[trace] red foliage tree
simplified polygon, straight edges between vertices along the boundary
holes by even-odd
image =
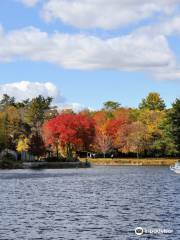
[[[68,159],[72,158],[72,154],[73,150],[75,151],[88,150],[90,146],[93,142],[95,134],[95,129],[94,122],[92,118],[86,115],[80,114],[74,114],[68,113],[70,114],[62,114],[46,122],[43,127],[43,133],[46,145],[50,145],[55,147],[58,153],[58,150],[59,146],[63,147],[66,151]]]
[[[119,135],[120,137],[122,132],[123,134],[125,130],[126,129],[128,124],[129,124],[129,118],[127,114],[122,114],[118,116],[114,119],[108,121],[107,126],[107,132],[109,136],[111,136],[112,141],[113,145],[114,148],[119,149],[120,147],[120,145],[121,139],[119,139]]]

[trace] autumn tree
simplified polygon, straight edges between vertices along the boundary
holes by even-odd
[[[111,149],[112,151],[112,142],[111,138],[108,134],[101,131],[96,131],[96,135],[94,147],[95,151],[102,153],[103,153],[104,158],[106,157],[106,153],[108,153]]]
[[[19,140],[17,144],[16,150],[21,153],[22,152],[24,151],[27,152],[29,148],[29,140],[26,138],[23,138],[19,139]]]
[[[129,118],[128,114],[123,111],[123,113],[121,112],[118,113],[115,118],[108,121],[107,126],[107,132],[109,136],[111,136],[113,147],[118,150],[120,149],[120,142],[121,140],[119,138],[121,131],[122,133],[124,129],[129,122]]]
[[[21,154],[21,160],[23,160],[23,154],[26,158],[26,153],[28,152],[29,148],[29,140],[30,139],[26,138],[21,137],[18,141],[16,148],[17,152]]]
[[[166,112],[164,111],[154,110],[154,111],[146,109],[142,109],[139,116],[139,121],[143,123],[146,127],[147,131],[146,132],[146,141],[148,145],[148,149],[147,147],[146,152],[149,155],[154,155],[156,154],[157,144],[162,137],[163,133],[163,131],[161,127],[163,121],[166,115]]]
[[[10,96],[6,94],[4,94],[1,99],[0,102],[0,149],[10,147],[15,149],[15,142],[18,135],[18,133],[20,129],[20,117],[18,111],[15,106],[15,98]]]
[[[0,117],[1,133],[3,134],[4,144],[3,144],[5,148],[9,147],[13,149],[15,149],[16,145],[16,142],[20,134],[21,126],[21,121],[18,110],[17,110],[15,106],[9,105],[5,107],[1,113],[0,111]]]
[[[124,147],[125,150],[126,148],[126,152],[136,153],[136,154],[138,158],[140,154],[144,153],[144,152],[148,147],[148,142],[146,136],[147,138],[147,129],[145,125],[141,122],[137,121],[139,122],[133,122],[130,126],[130,130],[128,135],[127,136],[126,140],[126,144]]]
[[[107,153],[112,150],[112,140],[110,135],[108,134],[107,129],[107,125],[109,120],[109,116],[106,111],[100,110],[102,111],[99,111],[95,112],[93,117],[95,124],[95,138],[93,146],[94,151],[98,152],[103,153],[103,154],[105,158],[106,153]]]
[[[160,96],[160,94],[155,92],[150,92],[152,93],[149,93],[147,97],[144,99],[142,99],[142,101],[139,106],[140,109],[157,110],[161,110],[160,111],[165,109],[166,106],[165,105],[164,101]]]
[[[43,155],[50,149],[57,153],[57,157],[62,151],[71,160],[74,151],[94,151],[101,153],[105,156],[112,151],[129,154],[134,153],[138,155],[149,156],[177,156],[180,151],[180,99],[176,99],[171,109],[165,109],[165,105],[163,100],[158,93],[152,92],[146,98],[142,100],[138,109],[132,108],[122,108],[118,102],[108,101],[104,103],[104,108],[99,111],[82,110],[78,115],[71,110],[65,111],[58,115],[57,108],[52,106],[52,98],[48,97],[39,96],[33,99],[28,99],[23,101],[17,102],[15,98],[4,94],[0,100],[0,151],[5,148],[9,148],[20,151],[25,149],[32,154],[39,157]],[[29,139],[28,147],[24,139]]]
[[[59,148],[62,147],[64,148],[66,153],[67,159],[71,160],[73,157],[73,151],[80,151],[84,150],[88,151],[90,146],[93,142],[95,133],[94,121],[89,117],[85,115],[79,114],[62,114],[44,123],[43,129],[44,137],[46,145],[50,145],[54,147],[58,153]]]
[[[118,151],[126,154],[130,153],[130,147],[128,139],[129,136],[132,131],[132,128],[130,124],[124,124],[123,127],[119,128],[116,133],[116,135],[115,146],[113,147],[116,147]]]

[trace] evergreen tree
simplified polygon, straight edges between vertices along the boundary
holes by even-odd
[[[50,108],[50,105],[52,101],[52,98],[50,97],[44,98],[43,96],[39,95],[39,96],[31,100],[27,106],[25,113],[25,119],[28,124],[38,132],[43,123],[44,122],[47,110],[51,109]]]
[[[156,110],[157,110],[161,111],[165,109],[166,106],[165,105],[164,101],[160,96],[160,94],[155,92],[151,92],[145,99],[142,99],[142,101],[139,106],[140,109]]]
[[[176,99],[176,101],[172,104],[172,108],[169,112],[169,119],[171,126],[171,130],[172,136],[174,140],[177,147],[177,149],[180,155],[180,99]]]
[[[117,109],[121,107],[120,106],[121,104],[117,102],[113,101],[108,101],[103,104],[104,106],[104,108],[103,109],[107,111],[112,111]]]

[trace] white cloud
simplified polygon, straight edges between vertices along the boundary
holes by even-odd
[[[166,37],[161,34],[153,35],[136,31],[131,34],[115,38],[103,39],[97,37],[79,34],[77,35],[73,35],[57,33],[50,35],[35,28],[31,27],[7,33],[0,29],[0,62],[6,62],[20,59],[28,59],[34,61],[43,61],[55,64],[68,69],[94,70],[95,69],[114,69],[119,70],[148,72],[157,75],[168,72],[174,72],[179,79],[179,71],[177,68],[176,59],[168,44]]]
[[[147,34],[151,36],[164,35],[164,36],[179,35],[180,33],[180,16],[178,15],[177,15],[160,22],[153,25],[151,25],[144,27],[139,28],[136,32],[138,34],[142,34],[142,33],[147,35]]]
[[[169,80],[180,79],[180,68],[178,69],[171,69],[168,71],[161,71],[157,72],[155,77],[157,78],[155,79],[160,79],[161,81],[161,79],[165,80]]]
[[[17,0],[22,3],[28,7],[32,7],[36,5],[40,0]]]
[[[84,107],[86,106],[79,104],[81,103],[65,103],[63,104],[59,104],[58,107],[58,111],[61,112],[65,110],[73,110],[75,112],[79,112],[84,109],[88,109]]]
[[[117,0],[48,0],[44,5],[42,12],[43,17],[48,21],[55,19],[59,19],[63,22],[74,26],[80,28],[98,28],[111,29],[128,25],[128,24],[137,22],[151,17],[157,14],[163,14],[168,15],[172,13],[180,2],[180,0]]]
[[[63,99],[60,93],[55,85],[49,82],[42,83],[38,82],[20,81],[22,82],[17,82],[4,84],[0,84],[0,99],[2,98],[3,94],[7,94],[16,98],[17,101],[21,101],[27,99],[27,98],[31,99],[36,97],[39,95],[43,95],[41,96],[47,97],[49,96],[54,98],[56,102],[62,102]]]
[[[3,95],[3,94],[7,94],[12,97],[14,97],[18,101],[22,101],[29,98],[30,99],[34,98],[40,95],[44,96],[45,97],[53,97],[54,99],[54,103],[57,107],[57,110],[60,112],[64,110],[71,110],[71,108],[74,112],[78,112],[84,109],[88,109],[83,105],[79,103],[69,103],[65,102],[65,98],[63,97],[58,89],[54,84],[50,82],[45,82],[43,83],[37,82],[21,81],[19,82],[10,83],[4,84],[0,84],[0,99],[2,99]]]

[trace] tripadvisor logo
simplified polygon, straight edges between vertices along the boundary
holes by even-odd
[[[143,235],[144,231],[142,227],[137,227],[135,230],[135,234],[139,236]]]
[[[142,227],[139,227],[135,228],[135,234],[139,236],[143,235],[144,234],[172,234],[173,232],[173,230],[171,229],[162,229],[158,228],[150,229],[145,228],[143,229]]]

